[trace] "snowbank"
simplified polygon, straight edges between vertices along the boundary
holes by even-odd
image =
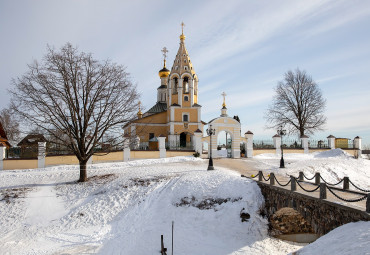
[[[308,255],[315,254],[326,255],[330,255],[334,254],[339,255],[355,254],[360,255],[370,254],[370,222],[358,222],[354,223],[350,223],[337,228],[325,235],[318,239],[314,242],[296,252],[295,255]]]

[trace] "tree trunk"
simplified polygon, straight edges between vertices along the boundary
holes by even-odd
[[[79,182],[86,182],[87,180],[87,161],[83,160],[85,161],[81,161],[79,162],[80,164],[80,175]]]

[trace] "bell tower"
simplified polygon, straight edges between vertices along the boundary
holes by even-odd
[[[196,130],[201,130],[203,126],[201,122],[201,107],[198,103],[198,78],[196,74],[188,52],[185,46],[184,23],[181,23],[182,31],[181,35],[179,37],[180,41],[178,50],[168,78],[168,117],[170,129],[169,132],[169,142],[180,141],[180,144],[191,144],[193,135]]]

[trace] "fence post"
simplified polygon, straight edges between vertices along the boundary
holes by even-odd
[[[161,235],[161,255],[167,255],[166,251],[168,250],[164,247],[163,235]]]
[[[162,133],[157,139],[158,139],[158,142],[160,154],[160,158],[165,158],[166,156],[166,150],[165,143],[166,135],[165,137]]]
[[[275,185],[275,177],[274,173],[270,173],[270,185]]]
[[[276,150],[276,154],[281,154],[281,136],[277,134],[276,134],[272,137],[273,139],[274,147]]]
[[[303,172],[299,172],[299,181],[304,181],[304,173]]]
[[[38,142],[38,168],[44,168],[45,166],[46,149],[46,142]]]
[[[320,174],[321,173],[317,172],[315,174],[315,185],[319,185],[320,183]]]
[[[362,146],[361,138],[358,136],[356,136],[353,141],[353,147],[355,150],[355,157],[357,158],[361,158],[361,154]]]
[[[251,131],[247,131],[245,134],[245,138],[247,139],[246,154],[247,159],[248,158],[252,158],[253,156],[253,133]]]
[[[263,175],[262,171],[259,171],[258,176],[258,181],[262,182],[262,175]]]
[[[327,137],[328,141],[328,145],[330,149],[335,149],[335,136],[331,135],[330,135]]]
[[[296,180],[294,176],[290,176],[291,182],[291,191],[296,191],[297,187],[296,189]]]
[[[4,147],[1,143],[0,145],[0,170],[4,170],[3,160],[5,159],[6,147]]]
[[[326,184],[324,183],[320,183],[320,199],[326,199],[327,197],[326,188]]]
[[[194,150],[200,154],[201,156],[202,154],[202,137],[203,135],[201,130],[197,129],[194,133],[194,140],[193,138],[194,144],[193,143],[194,147]]]
[[[369,213],[370,213],[370,193],[367,194],[366,207],[366,212]]]
[[[348,190],[349,188],[349,177],[344,177],[343,180],[343,190]]]
[[[300,137],[301,139],[302,146],[304,150],[304,153],[307,154],[309,153],[308,139],[309,137],[305,135],[304,135]]]
[[[127,134],[125,134],[124,137],[124,143],[123,160],[125,162],[130,161],[130,136]]]

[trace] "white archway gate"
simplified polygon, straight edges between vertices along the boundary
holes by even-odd
[[[213,159],[218,157],[217,148],[217,138],[220,132],[224,131],[230,134],[232,142],[231,147],[231,158],[240,158],[240,143],[242,142],[246,142],[245,138],[241,137],[241,126],[240,122],[239,122],[233,118],[224,115],[215,119],[211,120],[208,124],[208,128],[212,127],[215,131],[215,135],[212,135],[212,142],[211,140],[212,146],[212,155]],[[209,136],[208,139],[206,140],[209,140]]]

